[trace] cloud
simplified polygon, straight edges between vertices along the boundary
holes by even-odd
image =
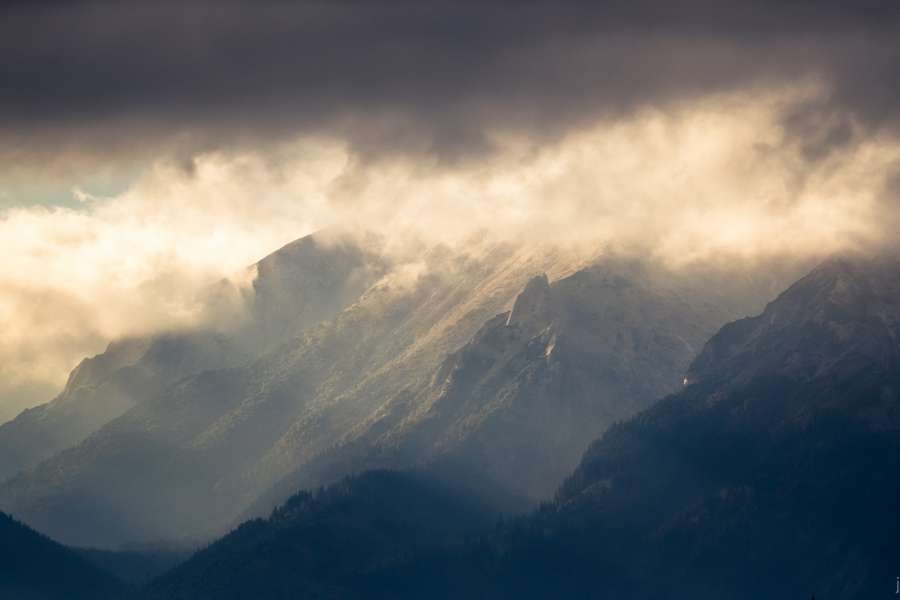
[[[0,27],[0,145],[5,177],[71,177],[97,170],[119,170],[167,156],[187,158],[202,152],[249,150],[300,136],[340,136],[359,157],[428,154],[444,162],[478,160],[494,151],[496,134],[540,136],[550,143],[599,119],[627,116],[648,108],[662,110],[709,95],[780,85],[813,76],[831,90],[810,111],[834,113],[864,131],[898,127],[900,11],[890,2],[761,2],[693,0],[676,4],[641,0],[633,2],[414,2],[255,3],[239,2],[139,3],[25,3],[9,8]],[[856,129],[834,129],[835,142]]]
[[[890,243],[898,218],[900,11],[886,2],[689,0],[685,2],[382,2],[284,3],[12,3],[0,24],[0,248],[6,258],[0,285],[0,404],[16,390],[43,390],[60,384],[71,365],[116,337],[217,321],[207,296],[208,287],[296,237],[322,227],[382,230],[404,273],[416,273],[416,244],[442,243],[472,252],[474,238],[597,249],[598,244],[655,255],[672,265],[717,256],[801,255]]]
[[[92,199],[74,208],[37,206],[13,208],[0,213],[0,250],[7,258],[0,279],[0,373],[7,387],[60,385],[73,364],[117,337],[215,323],[222,313],[210,310],[208,291],[216,281],[243,273],[245,267],[284,243],[318,228],[383,232],[401,275],[420,272],[415,244],[442,244],[473,253],[474,241],[566,246],[579,253],[606,247],[651,254],[672,265],[714,257],[811,256],[835,250],[863,248],[890,240],[900,205],[896,200],[900,146],[894,136],[843,135],[843,117],[809,110],[830,92],[825,83],[810,79],[785,87],[714,95],[664,111],[649,107],[626,118],[605,118],[552,141],[514,133],[492,135],[493,151],[482,160],[448,164],[428,154],[416,157],[395,154],[361,161],[349,141],[336,137],[301,137],[259,150],[216,151],[193,155],[189,160],[160,159],[120,194]]]

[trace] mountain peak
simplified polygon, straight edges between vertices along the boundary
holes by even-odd
[[[773,301],[767,312],[779,311],[795,319],[823,318],[820,312],[809,313],[809,308],[813,307],[819,311],[829,308],[838,308],[848,316],[852,315],[861,316],[882,312],[885,306],[893,307],[894,312],[898,307],[900,295],[900,264],[894,259],[853,257],[834,257],[823,262]]]
[[[543,328],[552,320],[553,308],[553,295],[546,273],[542,273],[529,280],[522,292],[517,297],[507,320],[507,325],[525,325],[537,328]]]
[[[708,397],[718,403],[738,389],[761,390],[752,402],[770,407],[781,423],[802,424],[823,415],[841,415],[877,429],[900,429],[896,401],[896,377],[900,364],[900,267],[895,260],[876,259],[832,259],[820,265],[769,304],[761,315],[736,321],[725,326],[711,338],[688,371],[686,382],[718,391]],[[845,389],[855,389],[857,393],[844,393]]]

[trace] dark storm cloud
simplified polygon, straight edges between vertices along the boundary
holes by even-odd
[[[818,76],[831,86],[830,96],[816,105],[793,107],[785,114],[790,131],[810,136],[808,156],[812,160],[851,140],[855,129],[897,126],[900,48],[897,2],[643,2],[576,3],[499,2],[455,3],[409,2],[118,4],[22,4],[7,8],[0,24],[0,127],[6,163],[31,162],[39,155],[94,155],[110,159],[156,152],[161,144],[187,152],[294,135],[301,132],[332,133],[348,138],[359,151],[413,150],[452,159],[491,148],[486,128],[552,137],[591,119],[691,99],[699,95]],[[821,116],[828,116],[826,132],[818,130]]]

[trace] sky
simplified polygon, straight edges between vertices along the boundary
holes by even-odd
[[[372,229],[434,243],[461,244],[479,231],[513,243],[608,244],[637,249],[674,264],[725,255],[762,256],[817,254],[863,248],[891,251],[900,203],[900,3],[819,1],[435,2],[420,2],[8,3],[0,20],[0,245],[5,261],[0,273],[0,416],[52,397],[78,359],[99,352],[111,339],[206,323],[205,290],[290,240],[322,228]]]

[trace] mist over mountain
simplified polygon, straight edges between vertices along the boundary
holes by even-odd
[[[78,443],[105,424],[147,399],[158,397],[171,385],[188,376],[211,369],[231,367],[245,363],[308,327],[334,315],[357,298],[361,292],[380,276],[385,266],[375,256],[356,245],[306,236],[284,247],[249,268],[253,278],[250,290],[234,289],[228,281],[212,292],[212,297],[243,294],[239,301],[247,307],[233,316],[237,320],[225,327],[174,332],[112,342],[104,353],[82,361],[72,372],[64,389],[52,402],[27,410],[11,421],[0,426],[0,481]]]
[[[105,424],[140,403],[159,394],[170,384],[191,373],[246,360],[247,354],[230,344],[228,339],[211,332],[196,332],[188,334],[168,334],[146,339],[125,340],[112,343],[104,353],[82,361],[71,374],[64,390],[52,402],[26,410],[14,419],[0,426],[0,479],[6,478],[76,444]]]
[[[900,467],[900,264],[894,258],[853,256],[826,260],[766,305],[759,315],[716,325],[762,304],[796,267],[735,273],[710,264],[675,270],[641,258],[606,253],[574,267],[570,257],[495,246],[476,258],[433,248],[420,270],[362,270],[382,275],[347,306],[241,365],[190,374],[96,429],[85,440],[2,484],[0,497],[29,522],[71,544],[108,546],[158,539],[207,540],[248,515],[259,515],[133,594],[143,598],[285,597],[505,597],[748,598],[774,595],[861,598],[883,593],[883,577],[900,558],[892,543],[900,533],[893,512],[900,499],[894,475]],[[133,569],[155,569],[152,556],[94,553],[91,561],[130,577]],[[97,379],[119,367],[127,343],[86,364]],[[538,511],[497,521],[499,515],[525,509],[544,499]],[[138,361],[149,361],[148,347],[135,346]]]
[[[273,598],[318,591],[335,598],[483,597],[488,598],[705,598],[816,597],[864,598],[885,597],[894,592],[893,570],[900,558],[897,548],[900,452],[900,354],[893,340],[900,331],[900,262],[854,258],[828,260],[771,302],[760,315],[724,325],[693,362],[684,389],[610,429],[592,445],[553,499],[531,515],[503,522],[464,539],[435,533],[430,549],[407,543],[384,514],[401,514],[404,506],[421,501],[433,507],[437,501],[401,480],[375,474],[367,476],[403,494],[400,498],[345,483],[317,496],[300,495],[275,512],[270,522],[251,521],[150,587],[156,598],[205,598],[234,589],[263,590]],[[311,540],[336,540],[349,526],[366,528],[365,540],[389,539],[407,550],[380,553],[377,565],[364,557],[372,541],[343,545],[321,556],[310,549],[332,547]],[[279,527],[280,516],[298,504],[333,511],[335,497],[361,509],[346,519],[312,519],[315,510],[301,510],[298,523],[315,522],[321,529],[314,537],[303,526]],[[519,307],[532,315],[544,312],[539,296]],[[546,281],[532,280],[528,292],[545,294]],[[447,517],[431,515],[439,524]]]
[[[233,516],[269,484],[352,428],[382,401],[382,396],[426,382],[446,353],[464,343],[478,325],[511,301],[532,272],[572,269],[569,254],[523,252],[497,245],[474,257],[435,247],[419,261],[377,278],[384,263],[378,255],[329,243],[317,244],[307,240],[289,246],[261,262],[252,319],[233,336],[236,343],[263,337],[262,352],[240,366],[206,371],[178,380],[151,400],[142,402],[97,430],[84,441],[4,483],[1,503],[37,527],[67,542],[89,546],[204,534]],[[174,504],[180,507],[177,516],[165,510]],[[312,317],[308,322],[300,318],[306,307]],[[298,330],[291,331],[290,319],[294,319]],[[57,512],[64,505],[67,517]]]
[[[578,598],[720,600],[876,598],[900,595],[900,219],[900,2],[885,0],[763,1],[709,0],[402,2],[23,2],[4,3],[0,31],[0,433],[0,598],[198,599],[207,598]]]
[[[437,597],[469,593],[497,597],[673,597],[696,598],[821,597],[865,598],[891,595],[894,569],[900,557],[896,542],[900,530],[895,514],[900,495],[896,474],[900,463],[900,362],[895,341],[900,321],[900,265],[894,260],[829,260],[770,303],[761,315],[724,326],[693,363],[686,388],[624,423],[614,426],[587,451],[579,467],[560,489],[553,503],[467,551],[419,560],[375,580],[374,586],[390,583],[393,597],[412,596],[403,590],[429,584]]]
[[[575,465],[589,442],[616,421],[628,417],[679,386],[689,363],[715,328],[733,316],[753,312],[778,284],[778,277],[733,281],[719,270],[702,266],[675,272],[643,259],[606,256],[584,269],[550,284],[546,275],[535,276],[525,286],[509,310],[489,319],[462,348],[447,355],[426,385],[389,398],[340,441],[290,475],[263,496],[250,511],[264,514],[296,488],[319,485],[364,468],[424,467],[456,484],[495,497],[499,509],[515,512],[549,497]],[[714,293],[697,294],[701,290],[717,289]]]
[[[315,487],[367,468],[426,466],[447,480],[482,492],[499,510],[519,510],[547,497],[574,465],[590,438],[679,385],[691,357],[718,325],[759,307],[784,274],[747,271],[736,277],[724,269],[706,266],[676,271],[642,260],[610,255],[593,260],[597,266],[581,269],[585,260],[563,249],[484,244],[465,254],[440,246],[427,249],[416,262],[386,265],[384,255],[359,246],[358,237],[336,243],[305,238],[259,262],[250,318],[225,339],[234,347],[262,349],[243,363],[200,364],[193,372],[166,371],[144,390],[156,391],[63,450],[0,485],[0,505],[38,529],[70,545],[113,547],[121,543],[214,535],[243,515],[264,513],[302,487]],[[719,291],[702,300],[693,290],[711,288]],[[510,476],[524,468],[528,477]]]

